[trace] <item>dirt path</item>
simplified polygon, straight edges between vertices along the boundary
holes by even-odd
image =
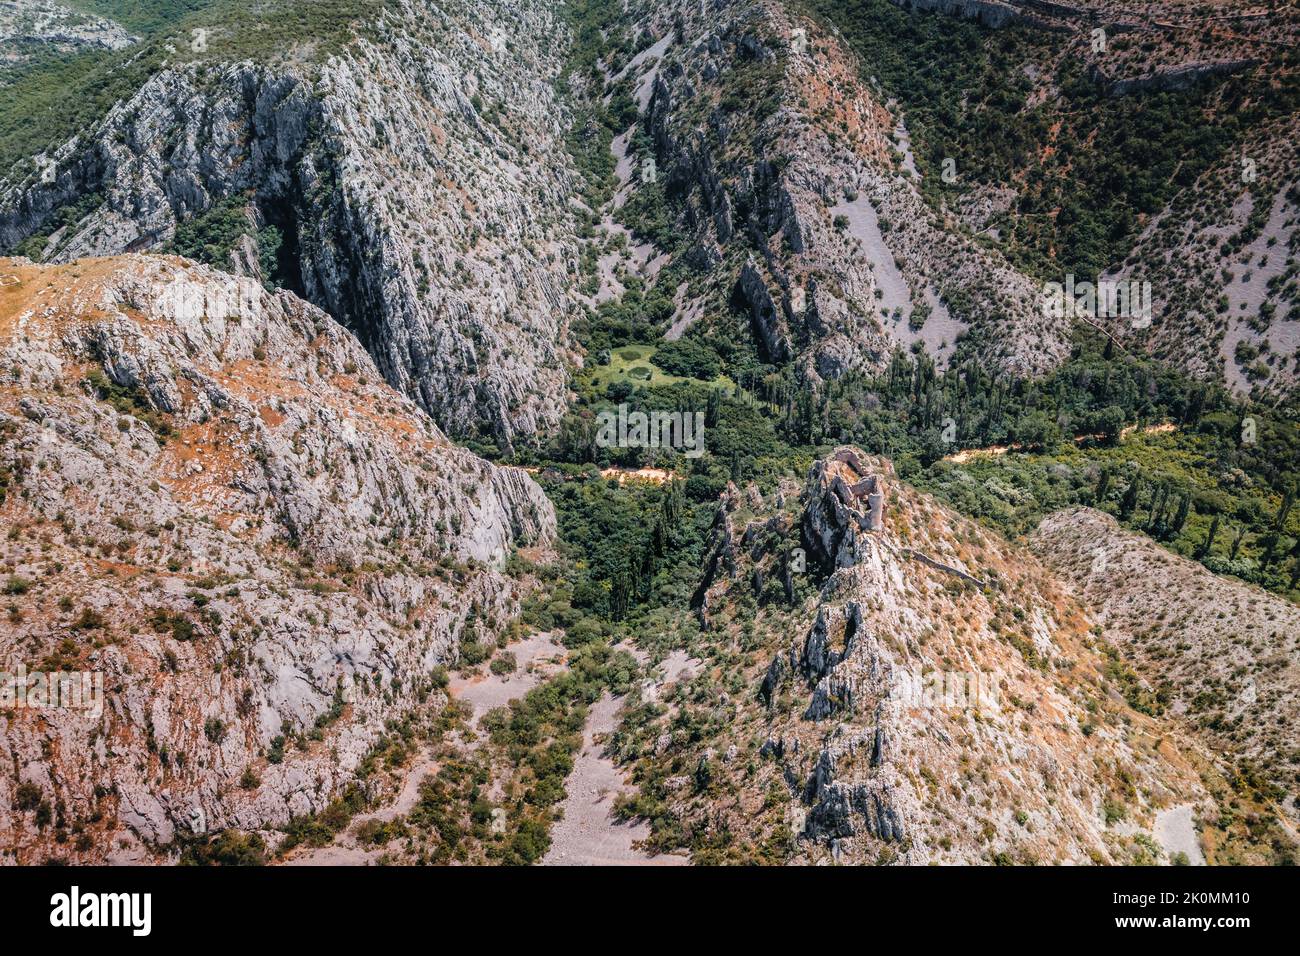
[[[604,754],[604,741],[617,725],[622,699],[606,693],[592,706],[583,739],[583,746],[566,784],[563,818],[553,827],[551,848],[542,864],[548,865],[688,865],[686,856],[670,855],[653,856],[635,848],[634,844],[650,836],[650,827],[643,822],[619,823],[611,812],[616,795],[628,790],[627,781],[611,759]],[[500,676],[485,672],[469,678],[457,677],[450,685],[451,696],[468,702],[473,710],[469,723],[472,729],[489,710],[508,704],[565,666],[565,650],[550,633],[539,633],[509,647],[519,664],[515,674]],[[428,753],[421,753],[406,771],[397,796],[386,806],[355,818],[333,844],[322,848],[300,848],[288,854],[285,866],[352,866],[377,865],[384,850],[360,845],[353,835],[357,826],[369,820],[385,822],[407,814],[418,802],[420,784],[438,765]],[[673,651],[660,665],[664,677],[653,682],[653,692],[692,673],[698,665],[684,650]],[[479,744],[477,740],[464,744],[470,751]]]
[[[664,484],[679,478],[677,473],[665,469],[653,467],[632,468],[621,466],[612,466],[599,470],[602,478],[613,478],[621,484],[634,480],[641,480],[650,482],[654,484]],[[536,466],[522,466],[522,470],[534,475],[539,474],[542,469]]]
[[[1009,453],[1023,451],[1025,446],[1018,444],[998,445],[972,449],[965,449],[943,457],[943,461],[963,464],[981,458],[999,457]],[[1171,433],[1179,430],[1177,425],[1166,422],[1143,427],[1140,432],[1145,435]],[[1120,434],[1120,441],[1126,440],[1138,431],[1137,425],[1124,427]],[[1101,439],[1102,435],[1078,435],[1072,439],[1077,445],[1091,439]]]
[[[551,847],[542,865],[689,865],[688,857],[673,854],[651,855],[635,848],[634,844],[650,836],[650,826],[642,822],[620,823],[613,817],[612,808],[616,796],[630,789],[623,774],[604,752],[604,738],[617,727],[617,715],[623,700],[606,693],[592,707],[584,734],[583,746],[566,784],[567,796],[562,806],[563,818],[553,826]],[[664,677],[655,687],[674,682],[693,671],[698,664],[683,651],[673,651],[663,663]]]
[[[670,855],[651,856],[635,848],[634,843],[650,836],[650,826],[642,822],[620,823],[612,815],[614,798],[629,788],[621,772],[603,752],[603,739],[617,726],[617,716],[622,700],[606,693],[592,706],[584,736],[583,748],[566,783],[567,796],[563,804],[563,818],[553,826],[551,847],[543,861],[544,865],[684,865],[689,862],[685,857]]]
[[[633,469],[618,467],[612,467],[601,470],[601,477],[606,478],[615,478],[621,485],[631,480],[642,480],[657,484],[665,484],[676,478],[676,473],[660,468],[648,467]]]

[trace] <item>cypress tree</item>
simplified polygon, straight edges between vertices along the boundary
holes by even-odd
[[[1095,493],[1095,503],[1099,508],[1104,504],[1109,487],[1111,476],[1109,468],[1103,468]]]
[[[1275,548],[1278,542],[1279,536],[1276,532],[1271,532],[1265,536],[1266,544],[1265,552],[1262,556],[1261,561],[1262,569],[1267,571],[1273,560]]]
[[[1276,531],[1280,532],[1284,531],[1285,523],[1294,503],[1295,491],[1294,486],[1287,490],[1280,505],[1274,526]]]
[[[1212,549],[1220,524],[1220,515],[1216,513],[1212,520],[1211,526],[1202,545],[1197,554],[1197,559],[1202,559],[1206,557]]]
[[[1153,531],[1163,519],[1164,506],[1167,495],[1167,486],[1162,485],[1154,489],[1150,505],[1148,516],[1147,531]]]
[[[1141,482],[1140,474],[1135,474],[1131,482],[1127,488],[1121,500],[1119,513],[1122,520],[1126,520],[1131,516],[1137,505]]]
[[[1184,492],[1180,498],[1179,506],[1170,529],[1170,537],[1177,537],[1181,532],[1184,526],[1190,510],[1190,502],[1191,498],[1190,493]]]

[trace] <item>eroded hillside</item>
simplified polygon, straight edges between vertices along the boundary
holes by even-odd
[[[1300,811],[1296,801],[1300,755],[1294,731],[1300,697],[1300,611],[1294,603],[1233,580],[1213,575],[1198,563],[1170,553],[1148,539],[1119,528],[1113,518],[1090,509],[1075,509],[1046,517],[1031,539],[1033,548],[1095,610],[1106,640],[1118,647],[1144,679],[1145,706],[1151,711],[1177,717],[1206,737],[1247,782],[1295,822]]]
[[[1293,5],[1048,3],[952,2],[867,0],[851,4],[813,1],[805,6],[837,33],[858,58],[860,80],[897,100],[901,149],[930,205],[943,213],[947,228],[999,251],[1038,282],[1095,281],[1100,276],[1150,283],[1151,315],[1089,316],[1126,344],[1238,389],[1287,394],[1294,389],[1295,322],[1288,315],[1295,298],[1293,153],[1300,96],[1295,58],[1297,22]]]
[[[262,831],[322,808],[366,773],[367,758],[387,727],[442,690],[435,671],[455,658],[464,631],[490,635],[509,621],[518,594],[500,570],[514,548],[551,542],[555,519],[549,503],[523,471],[493,466],[452,445],[413,403],[386,385],[357,339],[295,296],[176,258],[134,256],[41,267],[21,259],[0,261],[0,338],[5,370],[0,389],[0,508],[6,533],[0,547],[5,589],[0,645],[8,670],[96,672],[103,676],[102,715],[66,709],[6,709],[0,782],[5,852],[11,861],[137,859],[177,853],[179,838],[227,828]]]
[[[248,22],[219,7],[191,15],[185,37],[172,38],[144,82],[78,135],[10,175],[0,205],[0,245],[48,262],[145,250],[174,250],[299,293],[357,333],[389,382],[415,399],[448,431],[509,445],[557,421],[563,400],[576,252],[570,200],[572,177],[563,144],[565,113],[555,89],[563,52],[563,31],[548,3],[352,3],[348,19],[307,20],[306,35],[274,33],[271,26],[283,16],[292,24],[305,6],[286,1]]]
[[[816,21],[774,3],[728,2],[705,6],[685,2],[651,7],[638,24],[637,56],[612,42],[600,61],[612,101],[635,109],[635,124],[623,129],[626,110],[614,121],[618,217],[655,251],[627,257],[626,269],[674,303],[663,324],[671,339],[688,332],[729,334],[737,310],[765,361],[778,367],[792,363],[813,388],[820,380],[883,367],[892,349],[919,343],[945,362],[953,356],[959,336],[973,326],[983,331],[968,343],[991,368],[1041,373],[1064,358],[1068,328],[1046,320],[1037,307],[1037,286],[999,255],[954,232],[922,199],[899,115],[879,91],[863,81],[870,68]]]

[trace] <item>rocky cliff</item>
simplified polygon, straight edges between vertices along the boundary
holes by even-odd
[[[10,861],[137,859],[176,852],[177,840],[208,829],[272,829],[323,807],[352,781],[386,724],[438,699],[437,666],[455,659],[460,641],[489,636],[512,615],[515,589],[500,570],[513,548],[551,542],[555,518],[546,498],[524,472],[492,466],[453,445],[411,401],[387,386],[359,342],[322,312],[292,296],[176,258],[132,257],[41,267],[24,260],[0,260],[0,511],[7,534],[0,551],[6,593],[0,650],[8,668],[97,673],[103,680],[102,712],[21,706],[0,712],[0,799],[4,853]]]
[[[196,49],[181,49],[132,96],[118,104],[103,120],[54,152],[55,174],[10,181],[0,198],[0,245],[51,261],[168,247],[181,224],[190,224],[189,245],[218,265],[294,290],[358,333],[390,384],[414,398],[449,432],[489,436],[505,447],[558,421],[563,401],[575,252],[569,159],[561,141],[566,117],[556,92],[563,33],[549,4],[523,0],[488,8],[453,2],[393,4],[353,26],[353,37],[336,52],[278,48],[249,62],[218,43],[219,29]]]
[[[746,312],[764,358],[776,364],[794,360],[812,384],[857,369],[880,369],[894,348],[919,344],[946,362],[971,326],[981,331],[966,344],[989,366],[1025,373],[1045,371],[1066,356],[1066,330],[1041,317],[1035,284],[998,255],[960,235],[922,200],[901,121],[865,79],[872,71],[821,25],[774,3],[733,0],[704,6],[686,2],[656,7],[643,25],[654,43],[655,66],[638,87],[646,93],[630,169],[654,163],[654,184],[631,182],[631,192],[661,190],[667,213],[680,225],[681,259],[710,276],[699,293],[707,307],[678,298],[678,315],[723,312],[737,304]]]

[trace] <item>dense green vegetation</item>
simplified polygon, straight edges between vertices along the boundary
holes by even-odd
[[[31,174],[35,170],[28,160],[37,154],[51,151],[75,133],[99,120],[115,102],[133,93],[158,69],[158,57],[152,49],[136,53],[130,50],[113,53],[94,51],[67,56],[45,57],[14,73],[1,74],[3,99],[0,103],[0,168]]]
[[[543,486],[555,502],[571,581],[560,598],[587,618],[575,617],[561,604],[550,611],[550,618],[565,627],[571,641],[582,644],[608,632],[613,622],[637,622],[649,611],[664,607],[685,611],[695,586],[714,511],[712,500],[694,501],[686,497],[681,481],[656,487],[640,481],[621,486],[617,481],[594,479],[590,472],[573,469],[572,480],[562,474],[544,477]]]
[[[864,68],[903,108],[925,194],[937,205],[971,182],[1017,189],[1016,203],[994,221],[1014,262],[1039,275],[1097,275],[1124,257],[1142,215],[1154,214],[1230,149],[1247,129],[1270,117],[1300,109],[1300,85],[1290,71],[1277,90],[1244,77],[1204,83],[1187,90],[1112,97],[1070,55],[1061,61],[1057,96],[1031,106],[1027,96],[1034,86],[1023,65],[1055,62],[1059,35],[1013,24],[994,31],[970,21],[904,10],[885,0],[805,0],[811,13],[837,27],[860,57]],[[956,160],[957,184],[946,184],[939,174],[945,158]],[[1116,36],[1114,46],[1129,42]]]
[[[318,60],[337,51],[359,34],[388,0],[149,0],[121,12],[121,5],[107,0],[79,0],[78,7],[118,19],[141,37],[141,42],[124,50],[42,55],[20,68],[0,72],[0,168],[15,170],[19,176],[34,173],[29,158],[53,149],[101,118],[118,101],[130,96],[164,66],[187,62],[216,63],[245,58],[268,61],[293,52],[299,59]],[[204,50],[193,50],[194,30],[203,30]]]
[[[229,270],[230,255],[239,239],[251,231],[247,197],[237,195],[223,199],[204,212],[181,222],[177,227],[170,251],[194,260]]]
[[[969,365],[941,374],[926,358],[897,355],[885,374],[875,378],[853,378],[832,384],[820,409],[811,408],[811,439],[821,439],[817,421],[851,423],[838,429],[840,437],[893,457],[901,476],[1013,537],[1031,531],[1046,513],[1082,503],[1109,511],[1127,525],[1220,573],[1229,573],[1294,598],[1300,569],[1300,523],[1290,507],[1300,480],[1300,430],[1288,414],[1238,403],[1220,388],[1193,381],[1150,360],[1120,355],[1081,341],[1070,361],[1039,382],[999,380]],[[1019,444],[1019,451],[958,464],[942,460],[959,449]],[[1168,423],[1173,432],[1122,434],[1125,427]]]
[[[652,359],[653,363],[671,374],[708,381],[716,379],[720,375],[721,363],[717,353],[695,337],[689,337],[664,343],[655,351]]]
[[[190,866],[260,866],[265,864],[267,859],[267,848],[263,838],[256,834],[245,834],[226,829],[209,838],[198,838],[186,843],[181,855],[180,864]]]
[[[237,244],[246,236],[253,237],[257,252],[258,265],[269,289],[283,285],[282,265],[280,253],[283,243],[283,235],[277,226],[267,225],[255,231],[251,214],[251,195],[232,195],[219,201],[206,211],[180,222],[171,243],[165,250],[213,266],[224,271],[231,271],[231,258]]]
[[[62,0],[68,7],[115,21],[134,34],[139,35],[149,34],[176,22],[188,14],[218,5],[223,0],[133,0],[127,4],[119,0]]]
[[[901,476],[1012,537],[1028,533],[1046,513],[1076,504],[1094,505],[1218,573],[1228,573],[1294,598],[1300,569],[1300,518],[1289,505],[1300,479],[1300,434],[1290,407],[1270,409],[1239,402],[1220,387],[1193,381],[1175,370],[1082,337],[1068,363],[1037,382],[991,375],[970,362],[942,371],[925,355],[897,352],[881,375],[849,375],[814,393],[790,370],[764,365],[745,336],[744,317],[737,314],[732,337],[716,327],[711,335],[665,344],[641,307],[624,303],[603,305],[578,327],[597,359],[575,376],[576,400],[557,435],[541,450],[523,452],[519,460],[580,474],[575,465],[668,467],[682,479],[684,499],[693,507],[711,503],[729,480],[771,486],[780,475],[801,477],[812,459],[836,444],[849,443],[893,458]],[[667,448],[602,448],[596,441],[600,416],[621,404],[633,409],[704,412],[706,452],[696,459]],[[577,506],[578,522],[614,521],[602,497],[632,494],[613,486]],[[606,539],[634,565],[643,555],[613,522],[601,534],[585,535],[598,551]],[[1013,453],[957,463],[945,459],[963,449],[1013,445]],[[1165,423],[1176,430],[1150,434],[1134,429]],[[577,494],[565,485],[557,504]],[[613,582],[618,576],[605,570],[598,579]],[[697,527],[707,516],[686,513]]]

